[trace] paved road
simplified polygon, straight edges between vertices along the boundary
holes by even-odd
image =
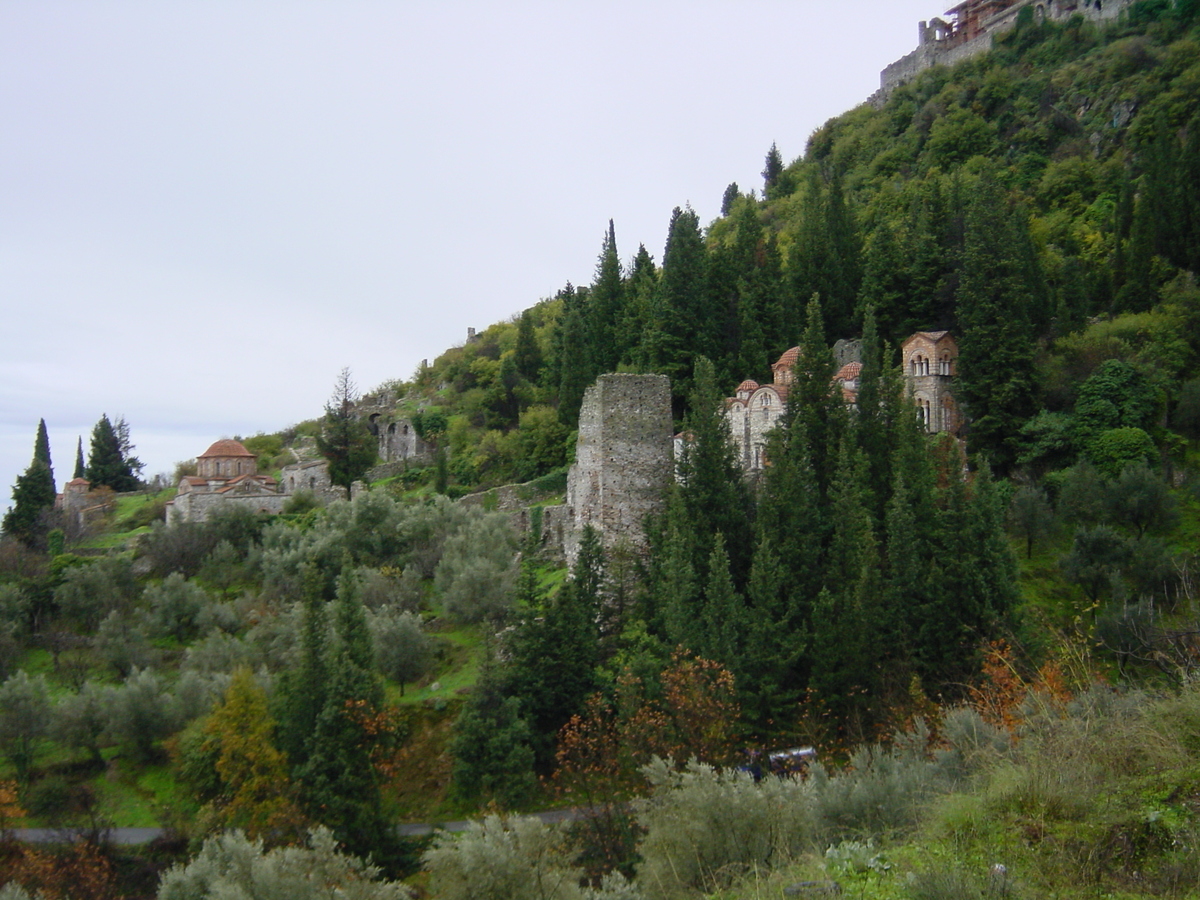
[[[12,829],[11,833],[16,840],[28,843],[68,843],[87,833],[86,829],[61,829],[35,828],[31,829]],[[136,845],[148,843],[167,833],[161,828],[122,828],[107,829],[104,836],[109,842],[119,845]],[[424,836],[439,830],[450,832],[461,832],[466,830],[471,821],[463,820],[440,823],[413,823],[396,825],[397,831],[404,837]],[[583,811],[576,809],[540,812],[533,814],[547,824],[572,820],[580,817]]]

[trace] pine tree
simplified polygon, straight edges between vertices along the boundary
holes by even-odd
[[[778,193],[777,189],[779,186],[784,167],[781,155],[774,141],[766,156],[762,176],[764,180],[764,198],[769,199],[775,199]]]
[[[136,490],[138,484],[135,471],[142,464],[128,454],[128,427],[123,418],[118,418],[116,425],[104,413],[93,429],[86,477],[94,488],[106,486],[117,492],[126,492]]]
[[[734,204],[740,195],[739,189],[736,182],[733,182],[728,185],[723,194],[721,206],[721,216],[728,216],[732,210]]]
[[[352,484],[363,477],[378,457],[378,443],[365,422],[354,414],[354,406],[358,399],[358,391],[348,368],[343,368],[336,381],[333,394],[327,403],[321,429],[316,438],[317,451],[329,462],[330,482],[344,488],[349,499]]]

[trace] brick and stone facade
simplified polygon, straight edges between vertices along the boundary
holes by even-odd
[[[280,512],[289,497],[301,491],[309,491],[320,503],[345,497],[345,492],[330,483],[327,461],[303,461],[283,468],[280,482],[270,475],[257,473],[257,458],[238,441],[223,439],[216,442],[203,454],[197,457],[197,475],[181,478],[175,498],[167,504],[167,523],[186,521],[204,522],[213,511],[234,504],[258,513],[275,514]]]
[[[919,416],[927,431],[934,433],[946,432],[957,434],[962,424],[962,419],[953,391],[955,377],[957,373],[958,348],[955,339],[946,331],[914,333],[901,346],[902,363],[905,380]]]
[[[963,421],[954,395],[954,379],[957,373],[958,348],[954,339],[947,331],[915,333],[902,344],[902,360],[905,383],[927,431],[958,433]],[[738,385],[734,396],[725,400],[727,421],[740,465],[748,475],[758,474],[768,463],[766,452],[768,437],[783,416],[793,377],[793,370],[799,358],[799,347],[793,347],[786,351],[773,366],[773,383],[761,385],[749,379]],[[861,343],[857,341],[838,341],[834,348],[834,358],[839,367],[831,380],[848,406],[856,406],[861,372]]]

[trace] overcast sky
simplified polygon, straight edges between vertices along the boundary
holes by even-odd
[[[126,417],[148,476],[204,451],[215,438],[269,431],[320,415],[340,368],[348,366],[364,392],[389,379],[408,379],[420,362],[464,340],[466,329],[507,319],[569,282],[589,283],[610,217],[624,261],[642,244],[660,261],[671,209],[689,202],[706,224],[716,216],[727,184],[760,189],[764,155],[773,140],[791,161],[822,122],[862,102],[878,85],[879,69],[915,47],[918,20],[939,15],[945,3],[910,0],[817,3],[811,0],[459,2],[301,2],[0,0],[0,506],[30,459],[38,418],[48,421],[58,486],[71,476],[77,435],[85,442],[101,413]]]

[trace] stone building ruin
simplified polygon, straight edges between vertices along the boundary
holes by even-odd
[[[625,542],[635,547],[644,545],[643,523],[648,514],[660,511],[674,471],[670,381],[666,375],[604,374],[585,393],[580,413],[575,463],[569,469],[565,512],[564,547],[566,558],[573,562],[582,530],[590,525],[597,529],[606,549]],[[548,509],[552,519],[558,515]]]
[[[371,432],[378,440],[378,455],[381,463],[386,464],[401,462],[428,464],[432,459],[432,448],[417,433],[411,419],[398,413],[396,409],[398,399],[392,391],[385,389],[376,394],[363,396],[355,406],[355,415],[365,420]]]
[[[1076,14],[1093,21],[1115,20],[1133,0],[965,0],[946,12],[947,19],[936,18],[918,23],[918,48],[883,69],[880,76],[881,88],[869,100],[873,105],[880,106],[894,89],[934,65],[952,65],[991,49],[994,37],[1013,29],[1023,8],[1031,7],[1036,20],[1064,21]]]

